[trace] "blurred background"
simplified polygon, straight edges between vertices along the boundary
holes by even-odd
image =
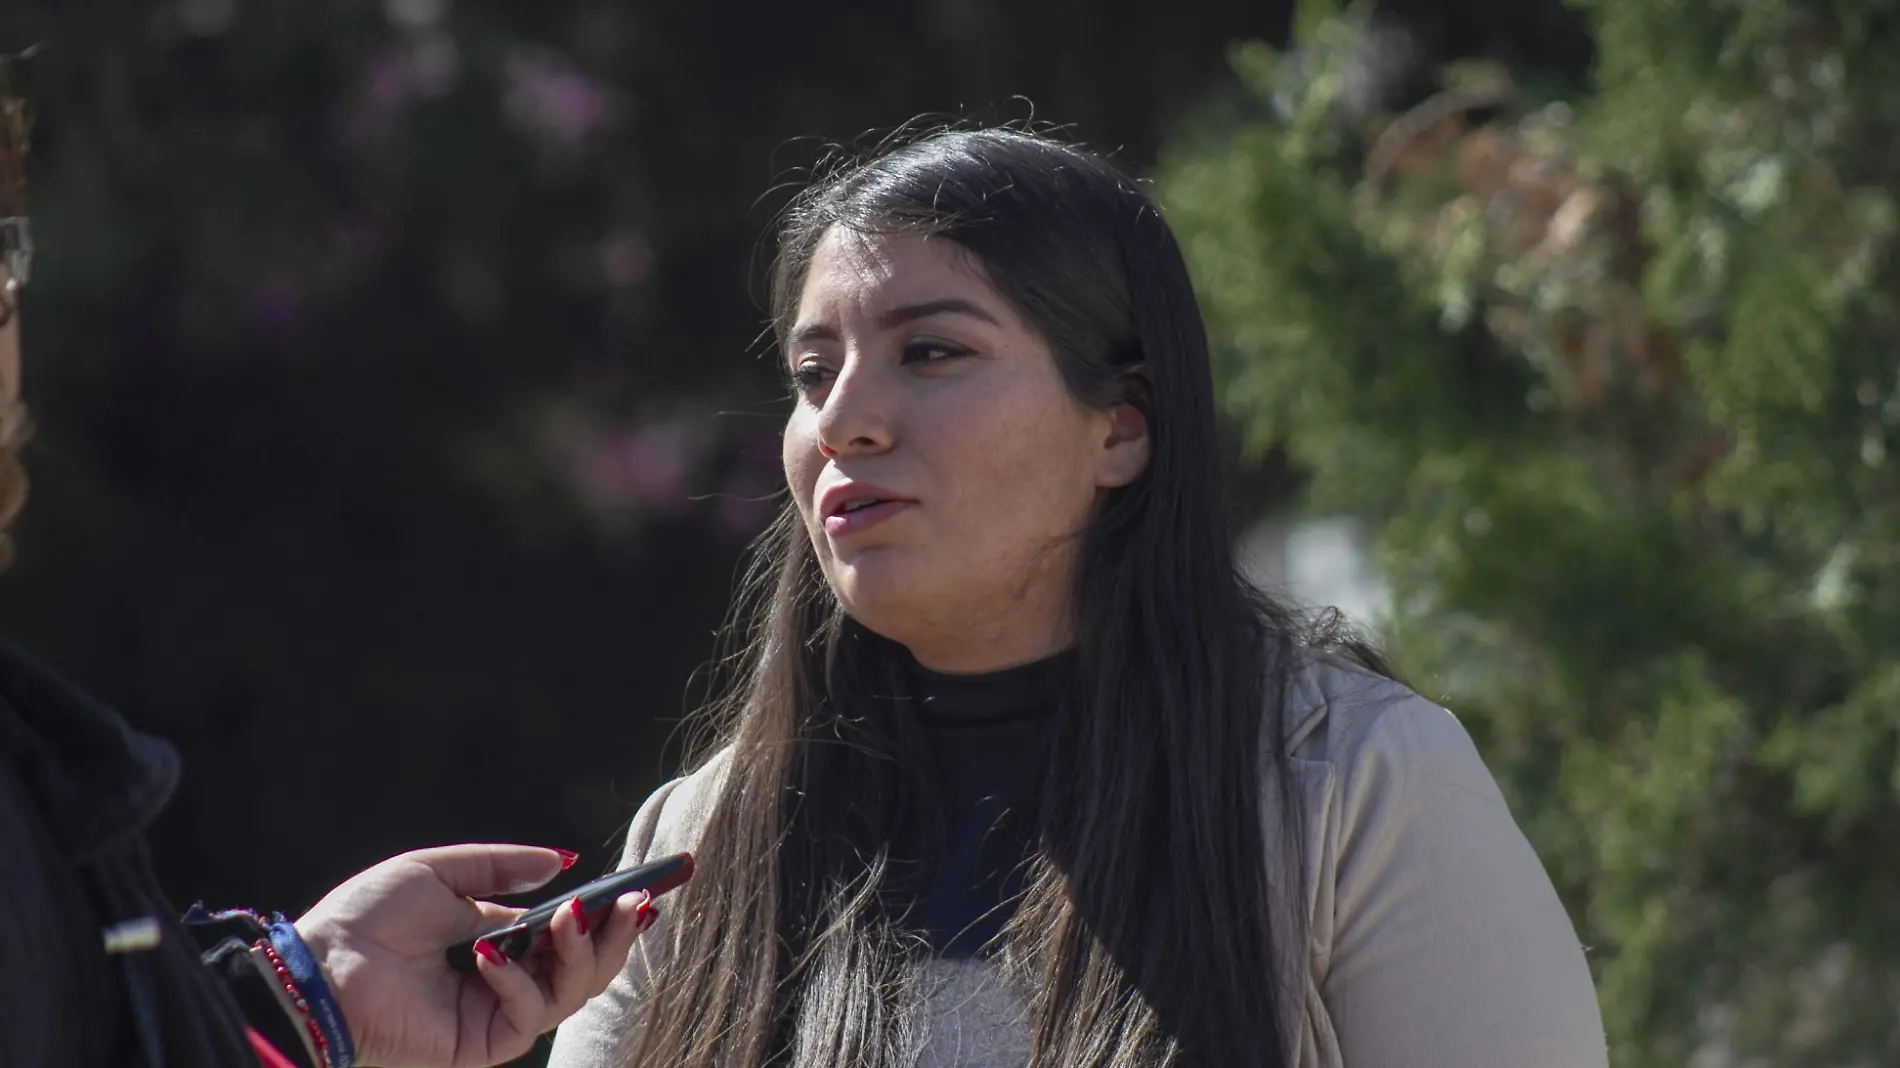
[[[1883,0],[1261,2],[1128,0],[707,3],[696,0],[0,2],[0,49],[46,46],[21,79],[36,108],[30,209],[40,250],[26,306],[27,392],[41,430],[27,458],[36,482],[0,602],[0,629],[184,750],[184,791],[154,833],[162,879],[178,899],[302,909],[342,876],[402,848],[459,840],[523,840],[585,850],[581,875],[604,869],[633,806],[668,773],[744,548],[776,506],[782,383],[762,347],[762,274],[773,213],[828,144],[874,137],[920,114],[1049,123],[1148,176],[1188,249],[1215,341],[1246,560],[1263,582],[1378,633],[1412,686],[1455,709],[1479,741],[1589,945],[1618,1065],[1874,1065],[1900,1053],[1900,477],[1900,315],[1893,304],[1900,140],[1900,13]]]

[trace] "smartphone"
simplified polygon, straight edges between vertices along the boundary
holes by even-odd
[[[608,910],[624,894],[645,889],[656,898],[686,883],[693,874],[693,856],[689,853],[679,853],[602,877],[529,910],[513,924],[482,935],[512,962],[547,947],[550,940],[548,926],[558,909],[569,907],[568,902],[578,896],[592,926],[596,918]],[[448,965],[460,974],[475,973],[474,938],[448,948],[446,952]]]

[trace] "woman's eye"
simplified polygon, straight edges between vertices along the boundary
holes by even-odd
[[[969,355],[969,350],[944,341],[925,339],[918,339],[907,344],[904,349],[902,362],[908,364],[925,364],[942,362],[951,359]]]
[[[792,389],[801,394],[808,394],[820,388],[830,379],[831,371],[820,363],[803,363],[793,370],[789,376]]]

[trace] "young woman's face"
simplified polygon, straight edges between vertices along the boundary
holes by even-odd
[[[1060,652],[1070,640],[1069,581],[1077,540],[1102,490],[1132,481],[1147,460],[1147,438],[1140,418],[1127,406],[1106,413],[1084,407],[1066,389],[1046,343],[989,284],[972,257],[944,238],[864,235],[834,227],[815,249],[785,350],[797,397],[782,443],[787,479],[826,577],[846,611],[871,630],[906,645],[924,665],[947,671],[986,671]]]

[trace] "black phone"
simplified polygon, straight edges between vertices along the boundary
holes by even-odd
[[[656,898],[682,885],[692,877],[694,863],[691,853],[679,853],[602,877],[531,909],[512,924],[450,947],[446,952],[448,965],[461,974],[475,973],[474,942],[484,937],[510,960],[517,960],[546,947],[549,941],[548,926],[558,909],[566,907],[569,901],[578,897],[591,925],[596,916],[608,910],[623,895],[644,889]]]

